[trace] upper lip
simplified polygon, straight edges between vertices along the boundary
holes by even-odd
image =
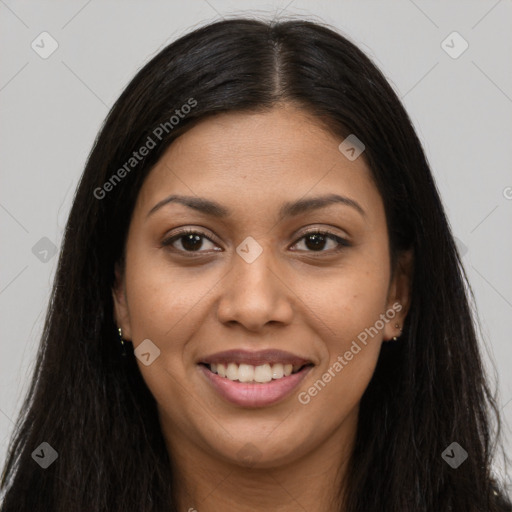
[[[278,364],[276,363],[298,365],[302,366],[306,364],[312,364],[312,361],[289,352],[275,349],[269,349],[257,351],[249,351],[242,349],[235,349],[212,354],[201,359],[199,363],[210,364],[225,364],[229,363],[244,364],[256,366],[266,364]]]

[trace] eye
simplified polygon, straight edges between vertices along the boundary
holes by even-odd
[[[162,246],[171,246],[179,252],[197,252],[204,246],[202,239],[205,239],[213,244],[213,242],[205,233],[191,229],[185,229],[167,239],[162,242]],[[173,245],[177,242],[181,243],[182,249],[177,248]],[[219,252],[220,249],[213,249]]]
[[[305,252],[338,252],[351,245],[347,240],[331,232],[319,229],[315,229],[303,234],[303,236],[293,245],[298,245],[302,240],[306,248]],[[192,229],[184,229],[170,237],[164,240],[161,245],[164,247],[170,246],[179,252],[186,253],[202,253],[200,249],[204,249],[204,244],[203,239],[214,245],[214,242],[203,232]],[[335,248],[324,250],[329,240]],[[223,250],[217,247],[214,251],[218,252]],[[175,246],[176,242],[180,244],[181,248]]]
[[[344,247],[349,247],[351,244],[345,239],[331,232],[319,229],[309,231],[302,236],[296,244],[297,244],[304,239],[304,245],[310,250],[306,252],[337,252],[343,250]],[[323,250],[329,240],[333,243],[334,247],[329,250]]]

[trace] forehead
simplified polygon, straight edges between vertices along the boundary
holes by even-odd
[[[337,147],[343,139],[324,129],[315,118],[305,112],[292,107],[279,107],[268,112],[254,113],[237,112],[217,115],[200,122],[173,142],[147,177],[139,194],[138,207],[147,211],[170,194],[178,193],[190,196],[210,197],[217,201],[237,207],[239,212],[262,213],[268,210],[270,203],[275,202],[280,204],[306,196],[315,196],[335,193],[350,197],[367,208],[379,203],[380,197],[371,178],[371,173],[362,156],[353,161],[346,158]]]

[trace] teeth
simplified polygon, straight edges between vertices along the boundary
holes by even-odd
[[[238,366],[233,363],[229,363],[227,367],[226,373],[225,377],[229,379],[230,380],[238,380]]]
[[[254,380],[261,383],[270,382],[272,379],[272,370],[270,365],[268,364],[263,364],[265,365],[261,365],[254,368]]]
[[[265,383],[288,376],[300,369],[302,365],[282,364],[278,363],[274,364],[265,364],[257,366],[242,364],[230,363],[226,364],[210,364],[210,369],[213,373],[217,373],[221,377],[223,377],[233,381]]]
[[[255,367],[251,365],[244,364],[240,364],[238,368],[238,380],[241,382],[249,382],[253,380],[254,375],[255,371]]]
[[[274,364],[276,365],[272,365],[272,379],[278,379],[283,377],[284,375],[284,369],[282,364]]]

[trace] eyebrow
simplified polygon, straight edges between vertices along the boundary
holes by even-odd
[[[360,213],[364,218],[366,214],[362,207],[354,200],[350,198],[336,194],[329,194],[327,195],[304,199],[300,199],[296,201],[284,203],[280,209],[279,218],[281,220],[314,210],[326,207],[332,204],[342,204],[351,207]],[[164,206],[171,203],[178,203],[205,214],[219,218],[225,218],[230,216],[230,211],[220,204],[214,201],[200,197],[177,195],[171,195],[156,204],[147,214],[148,217]]]

